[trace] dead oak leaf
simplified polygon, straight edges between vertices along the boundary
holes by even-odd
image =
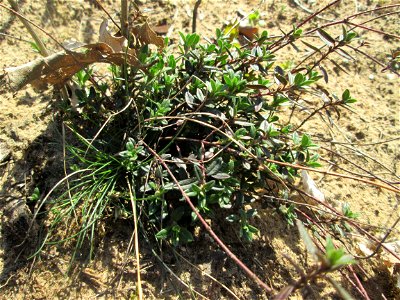
[[[104,20],[101,24],[100,26],[99,35],[99,42],[105,43],[110,46],[113,50],[115,52],[124,52],[123,48],[126,48],[127,44],[127,39],[123,36],[116,36],[111,34],[108,29],[108,20]]]

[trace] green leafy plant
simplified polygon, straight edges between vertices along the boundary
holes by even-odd
[[[248,19],[251,26],[257,26],[260,19],[260,12],[257,10],[254,11],[248,15]]]
[[[86,87],[90,73],[81,70],[76,76],[81,89],[76,92],[84,108],[82,113],[91,127],[100,130],[91,142],[84,137],[88,132],[71,125],[80,143],[69,148],[72,161],[78,160],[73,170],[91,170],[89,175],[83,175],[72,182],[71,189],[78,202],[88,197],[98,204],[87,204],[82,217],[84,221],[79,236],[93,238],[88,232],[101,219],[101,215],[111,203],[122,208],[128,203],[124,177],[132,183],[136,200],[140,200],[148,222],[157,228],[156,238],[169,240],[174,245],[194,241],[189,229],[199,218],[183,204],[184,198],[165,169],[160,166],[160,159],[168,164],[169,170],[178,181],[186,195],[191,199],[199,213],[209,218],[216,218],[216,210],[225,209],[229,216],[226,220],[238,224],[239,236],[248,242],[258,230],[250,223],[256,212],[243,207],[250,205],[258,189],[269,189],[267,181],[293,180],[297,175],[297,169],[278,164],[299,162],[311,166],[318,166],[318,157],[314,151],[317,147],[309,135],[293,132],[292,127],[280,122],[279,112],[292,100],[285,92],[308,93],[306,88],[322,78],[317,72],[290,74],[271,72],[275,57],[268,49],[269,43],[265,32],[248,50],[233,45],[218,29],[215,44],[199,44],[200,38],[195,34],[181,35],[180,55],[176,56],[167,51],[149,53],[142,57],[143,63],[151,67],[144,70],[134,67],[125,70],[127,78],[136,78],[130,82],[114,80],[114,94],[120,99],[113,103],[101,98],[101,92],[94,86]],[[55,203],[59,216],[55,220],[62,220],[64,214],[71,215],[76,206],[66,206],[68,199],[64,198],[60,205]],[[107,112],[114,112],[118,106],[128,108],[115,116],[108,126],[103,126]],[[277,206],[291,224],[296,217],[293,205],[284,211],[282,206]],[[124,97],[127,93],[134,100],[130,105]],[[114,68],[115,78],[119,78],[118,70]],[[260,92],[266,89],[271,91],[265,95]],[[154,157],[152,151],[156,152],[161,159]],[[104,111],[99,115],[100,103]],[[272,83],[277,77],[279,84]]]
[[[41,194],[39,189],[40,188],[36,187],[35,188],[31,195],[28,199],[32,202],[36,202],[40,200],[40,198]]]
[[[271,195],[271,206],[281,213],[289,224],[293,225],[301,212],[295,203],[287,204],[289,191],[296,190],[294,183],[299,176],[298,170],[320,167],[318,148],[311,135],[300,128],[316,114],[326,113],[330,121],[333,110],[340,118],[340,110],[356,102],[346,88],[339,97],[319,85],[320,81],[328,82],[328,72],[320,65],[327,60],[340,70],[347,72],[330,56],[335,55],[347,60],[354,59],[345,49],[360,50],[351,45],[359,37],[352,26],[346,26],[349,19],[304,31],[301,27],[313,19],[314,14],[280,37],[270,37],[266,30],[244,46],[232,41],[238,34],[236,26],[217,31],[213,42],[202,43],[200,35],[180,33],[179,52],[174,52],[156,39],[159,49],[154,52],[144,41],[138,43],[127,27],[127,2],[122,0],[121,32],[130,46],[114,56],[125,59],[119,65],[117,60],[109,60],[111,81],[103,80],[97,82],[91,77],[93,72],[85,66],[74,75],[79,89],[72,90],[79,101],[79,114],[69,109],[61,112],[72,134],[67,141],[67,164],[71,173],[51,190],[61,187],[54,199],[48,194],[40,204],[38,209],[45,205],[51,220],[42,247],[62,242],[74,241],[76,245],[72,258],[85,257],[82,248],[88,249],[90,259],[96,246],[96,231],[106,218],[134,217],[135,223],[144,233],[153,232],[154,241],[167,241],[175,247],[197,240],[192,230],[200,223],[224,251],[253,279],[271,295],[273,289],[264,283],[236,257],[215,233],[206,219],[221,227],[233,225],[242,241],[252,241],[259,232],[253,224],[257,212],[253,206],[261,190]],[[280,299],[286,298],[294,290],[319,277],[327,279],[347,298],[347,293],[328,277],[327,273],[353,263],[352,257],[335,247],[331,238],[326,237],[325,252],[318,250],[303,226],[298,222],[299,230],[308,250],[316,259],[319,265],[279,293]],[[288,107],[297,112],[299,100],[320,95],[323,105],[306,107],[311,112],[296,126],[286,119]],[[279,51],[300,41],[311,51],[300,62],[280,61]],[[342,34],[336,37],[329,35],[329,26],[342,24]],[[347,206],[343,206],[343,214],[350,222],[358,216]],[[315,38],[315,33],[323,44],[319,46],[303,38]],[[55,233],[63,223],[67,234],[61,237]],[[252,23],[260,19],[257,11],[248,17]],[[37,202],[40,198],[39,190],[35,190],[30,199]],[[128,50],[135,54],[133,62],[128,63]],[[393,53],[391,63],[398,63],[398,53]],[[45,56],[45,49],[35,40],[41,52]]]
[[[206,218],[217,218],[216,210],[226,210],[228,217],[224,221],[237,224],[240,238],[249,242],[258,231],[250,222],[257,212],[250,206],[259,189],[270,190],[268,181],[272,180],[281,185],[285,181],[293,181],[298,175],[297,169],[286,165],[298,163],[311,167],[319,167],[317,147],[308,134],[295,131],[292,125],[280,121],[280,112],[293,101],[292,97],[309,94],[309,88],[324,77],[312,69],[302,71],[284,70],[279,67],[273,68],[276,58],[269,48],[268,33],[263,32],[257,40],[246,48],[233,44],[228,36],[217,30],[215,44],[201,44],[198,34],[180,34],[180,53],[173,55],[167,48],[161,52],[150,52],[145,45],[140,50],[140,62],[148,68],[128,67],[123,70],[112,66],[114,82],[110,84],[100,83],[95,86],[88,86],[91,71],[80,71],[75,75],[80,88],[76,92],[82,108],[81,115],[96,136],[90,141],[86,137],[89,132],[83,122],[78,126],[70,122],[72,130],[78,138],[76,145],[69,147],[73,171],[88,170],[88,175],[80,175],[70,183],[71,188],[65,195],[73,194],[72,200],[62,196],[54,201],[55,223],[71,218],[79,203],[84,203],[78,235],[78,247],[86,237],[93,243],[95,228],[109,206],[125,207],[129,204],[125,178],[132,184],[134,198],[141,203],[145,222],[157,229],[156,238],[170,241],[174,245],[194,241],[191,231],[199,216],[183,204],[185,197],[189,197],[198,212]],[[278,209],[291,225],[296,218],[295,206],[276,205]],[[338,104],[350,104],[354,101],[347,89]],[[98,86],[109,88],[115,101],[101,97],[105,94]],[[298,39],[302,32],[295,28],[293,38]],[[180,185],[175,184],[174,177]]]

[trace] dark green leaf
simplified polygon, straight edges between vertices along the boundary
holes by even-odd
[[[275,80],[278,84],[287,85],[288,82],[287,79],[278,73],[275,73],[274,76]]]
[[[320,38],[326,45],[330,47],[334,46],[335,42],[335,40],[326,32],[322,29],[318,28],[317,31],[317,33]]]
[[[193,241],[194,240],[192,235],[186,228],[182,227],[180,229],[180,239],[182,243],[189,243]]]
[[[342,97],[342,101],[346,102],[350,97],[350,91],[347,89],[343,92]]]
[[[185,213],[185,208],[184,206],[180,206],[176,208],[175,208],[172,213],[171,215],[171,219],[176,222],[178,222],[182,217]]]

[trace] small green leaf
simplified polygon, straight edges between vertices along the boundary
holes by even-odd
[[[344,50],[339,48],[335,50],[337,53],[346,59],[351,61],[355,61],[355,59],[348,53]]]
[[[288,82],[287,79],[278,73],[275,73],[274,76],[275,80],[278,84],[287,85]]]
[[[161,230],[154,236],[158,239],[166,239],[168,235],[169,230],[166,228],[165,228]]]
[[[342,99],[345,103],[350,97],[350,92],[347,88],[343,93],[342,95]]]
[[[34,52],[39,53],[40,53],[40,49],[38,45],[34,42],[30,42],[31,47]]]
[[[179,231],[180,241],[183,243],[189,243],[193,241],[194,240],[192,235],[186,228],[182,227],[180,227],[180,233]]]
[[[300,87],[305,80],[305,78],[303,74],[299,73],[298,73],[295,75],[294,82],[295,85]]]
[[[40,198],[40,191],[38,187],[35,187],[35,188],[32,194],[29,198],[29,200],[33,202],[37,202]]]
[[[311,139],[309,135],[305,134],[302,137],[301,142],[301,146],[304,148],[306,148],[310,146],[311,144]]]
[[[310,44],[309,43],[302,40],[300,41],[308,47],[317,52],[321,52],[319,51],[321,50],[316,47]]]
[[[168,59],[168,64],[171,69],[175,69],[176,67],[176,61],[174,56],[172,55],[170,55]]]
[[[296,145],[300,144],[300,140],[299,136],[297,132],[293,132],[292,139],[295,145]]]
[[[240,219],[239,216],[235,215],[236,214],[232,214],[226,217],[226,219],[227,221],[232,223],[238,221]]]
[[[185,213],[185,208],[184,206],[180,206],[176,208],[175,208],[172,213],[171,215],[171,219],[176,222],[178,222],[182,217]]]

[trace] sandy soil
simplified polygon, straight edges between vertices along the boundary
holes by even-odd
[[[327,65],[327,69],[330,74],[328,88],[340,94],[347,87],[358,101],[353,107],[353,112],[344,111],[333,127],[327,126],[320,116],[315,116],[304,127],[323,148],[324,168],[337,172],[345,170],[364,175],[373,174],[398,186],[400,165],[400,131],[399,78],[389,72],[381,73],[381,67],[360,55],[355,62],[333,58],[348,71],[349,75]],[[134,299],[136,278],[134,256],[125,256],[132,230],[129,221],[122,220],[106,226],[95,259],[88,264],[80,262],[68,271],[68,262],[71,249],[68,245],[55,247],[45,252],[40,261],[26,263],[18,259],[19,252],[8,247],[9,239],[21,240],[21,231],[27,226],[22,222],[2,230],[0,265],[0,299],[63,299],[124,298]],[[0,96],[0,159],[5,156],[0,162],[0,215],[6,214],[10,207],[22,210],[27,223],[31,216],[24,203],[38,184],[44,194],[63,176],[60,126],[54,119],[52,105],[56,101],[51,91],[38,94],[28,88],[15,94],[7,93]],[[232,295],[202,272],[212,275],[241,299],[266,299],[264,295],[206,236],[193,246],[181,247],[178,252],[191,263],[169,251],[164,252],[163,261],[180,279],[178,280],[161,265],[144,241],[141,252],[142,276],[145,299],[188,299],[192,288],[210,299],[234,299]],[[254,222],[261,230],[260,237],[252,244],[241,244],[234,239],[229,243],[231,233],[227,232],[224,238],[245,263],[263,279],[277,289],[285,286],[296,273],[284,256],[295,258],[303,268],[310,266],[311,260],[306,254],[295,227],[288,226],[277,213],[259,203],[260,217]],[[312,175],[330,203],[340,208],[341,203],[348,202],[353,210],[361,214],[359,221],[375,236],[380,238],[400,215],[398,194],[352,180],[316,174]],[[105,14],[89,1],[49,1],[26,0],[20,5],[24,15],[60,41],[72,38],[85,42],[96,41],[98,28]],[[273,35],[286,30],[309,14],[293,1],[240,1],[204,1],[199,10],[197,31],[204,37],[211,37],[217,27],[221,27],[226,20],[233,20],[238,11],[245,14],[254,9],[259,10],[266,29]],[[1,67],[17,66],[38,57],[26,41],[31,39],[17,18],[0,7],[0,34],[0,47]],[[153,25],[167,24],[171,26],[169,34],[177,42],[178,31],[189,31],[193,1],[176,0],[142,1],[137,1]],[[395,286],[395,279],[379,258],[359,263],[363,268],[355,267],[356,279],[361,281],[372,299],[394,299],[400,295]],[[378,34],[368,33],[368,53],[382,61],[387,61],[391,50],[399,49],[399,40]],[[393,4],[397,1],[360,1],[347,1],[322,15],[325,20],[340,19],[347,15],[383,4]],[[335,291],[324,281],[312,283],[312,288],[295,294],[292,299],[336,299]],[[400,25],[396,15],[372,22],[369,26],[400,36]],[[305,8],[315,11],[329,1],[302,1]],[[346,271],[336,277],[359,299],[357,292],[343,278],[351,275]],[[102,1],[109,12],[114,16],[118,8],[114,1]],[[395,228],[389,240],[394,242],[400,238],[399,228]],[[47,35],[43,37],[51,50],[57,50],[56,46]],[[293,120],[297,123],[308,115],[300,111]],[[295,51],[289,49],[284,55],[293,58]],[[184,287],[185,283],[191,285],[191,290]],[[367,32],[358,30],[363,36]],[[361,16],[360,21],[368,19]]]

